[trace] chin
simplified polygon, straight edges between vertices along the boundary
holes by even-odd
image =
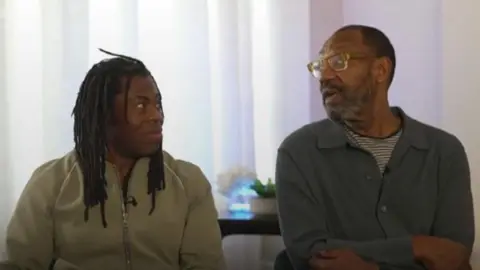
[[[155,145],[157,146],[147,147],[149,148],[145,147],[144,149],[138,149],[141,150],[137,152],[139,158],[142,157],[147,157],[152,155],[156,153],[160,150],[160,145]]]
[[[336,110],[332,108],[325,106],[325,108],[328,118],[333,121],[337,123],[342,123],[343,121],[342,112],[338,110]]]
[[[345,106],[338,106],[340,105],[334,106],[325,106],[326,111],[329,118],[336,122],[345,122],[358,120],[362,109],[362,106],[357,104],[351,104],[353,105]]]

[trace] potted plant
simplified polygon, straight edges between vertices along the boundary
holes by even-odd
[[[258,196],[250,199],[250,211],[255,214],[277,214],[276,190],[275,185],[270,177],[265,185],[257,178],[250,187],[253,191],[255,191]]]

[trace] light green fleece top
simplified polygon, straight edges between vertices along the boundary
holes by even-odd
[[[89,210],[89,221],[84,222],[83,176],[73,151],[63,157],[48,162],[36,169],[21,195],[7,230],[7,247],[8,260],[1,265],[0,269],[14,269],[47,270],[53,258],[57,258],[53,270],[71,270],[75,269],[88,270],[147,270],[206,269],[210,270],[223,269],[225,265],[223,257],[220,231],[210,185],[198,166],[185,161],[177,160],[164,151],[165,183],[167,187],[157,193],[155,212],[148,216],[152,205],[151,196],[147,194],[147,175],[149,159],[145,158],[139,160],[133,169],[128,189],[129,195],[136,199],[137,206],[127,205],[128,214],[125,218],[122,208],[122,191],[117,179],[115,170],[112,164],[106,163],[107,192],[108,198],[105,204],[107,227],[103,228],[99,205]]]

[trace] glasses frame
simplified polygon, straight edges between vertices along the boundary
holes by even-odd
[[[350,53],[338,53],[330,56],[322,59],[322,58],[313,61],[307,64],[307,68],[310,73],[311,73],[313,77],[317,78],[321,77],[319,76],[321,75],[315,76],[314,71],[314,65],[318,63],[321,67],[322,64],[319,62],[326,61],[327,61],[329,67],[336,72],[340,72],[345,70],[348,69],[349,65],[349,61],[353,59],[361,59],[368,58],[368,56],[354,56]],[[340,69],[336,68],[338,69],[333,68],[331,63],[330,61],[333,57],[343,55],[344,57],[345,64],[343,68]]]

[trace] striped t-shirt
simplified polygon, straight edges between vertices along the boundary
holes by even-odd
[[[384,138],[375,138],[363,136],[356,133],[347,127],[345,127],[346,134],[348,139],[357,146],[367,151],[372,154],[376,161],[381,173],[383,174],[385,170],[387,164],[390,159],[392,153],[395,146],[399,139],[401,134],[401,130],[397,132],[391,136]]]

